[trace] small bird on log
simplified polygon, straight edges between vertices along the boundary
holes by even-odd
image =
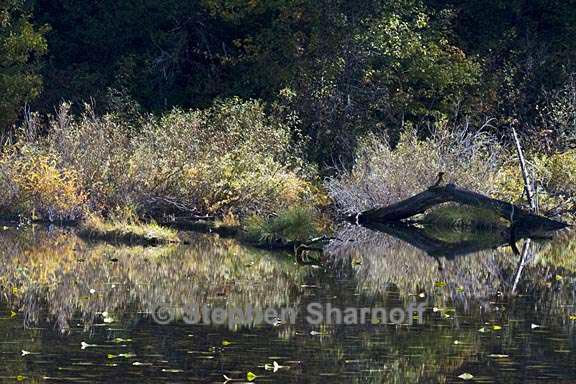
[[[442,172],[442,171],[438,173],[437,180],[435,184],[431,187],[437,187],[441,185],[442,184],[445,173],[445,172]]]

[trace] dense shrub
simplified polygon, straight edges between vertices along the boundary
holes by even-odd
[[[344,214],[354,213],[377,206],[387,205],[409,197],[433,185],[439,171],[446,172],[445,182],[454,182],[461,186],[490,196],[521,205],[527,204],[524,188],[524,182],[515,150],[501,147],[492,136],[481,132],[474,132],[464,129],[447,129],[440,127],[428,139],[419,139],[413,131],[406,132],[394,149],[382,138],[370,136],[362,140],[357,152],[354,167],[349,171],[343,170],[335,177],[328,179],[325,184],[330,195]],[[532,179],[536,180],[540,212],[549,215],[573,214],[576,207],[576,151],[572,150],[552,154],[526,153],[527,162]]]
[[[340,209],[346,213],[358,212],[375,206],[391,204],[406,198],[431,186],[435,181],[439,172],[446,172],[446,181],[452,181],[462,186],[488,194],[492,191],[502,149],[491,136],[480,132],[473,132],[466,129],[448,130],[445,126],[441,126],[428,139],[419,140],[415,132],[410,130],[402,135],[396,148],[392,149],[387,140],[381,137],[369,136],[362,140],[356,153],[355,164],[351,171],[342,170],[338,176],[327,180],[326,187]]]
[[[573,213],[576,206],[576,150],[547,155],[537,154],[529,155],[531,172],[537,181],[537,197],[540,211],[548,215],[557,215],[569,213]],[[514,203],[525,203],[524,183],[520,169],[516,160],[512,158],[501,166],[496,175],[494,197],[501,198]]]
[[[117,207],[135,206],[142,215],[156,216],[178,212],[221,215],[230,212],[241,216],[249,212],[268,214],[295,204],[305,203],[312,198],[311,170],[306,170],[291,139],[294,130],[284,119],[265,112],[264,105],[258,102],[233,99],[217,102],[210,108],[200,111],[175,110],[161,117],[142,117],[140,125],[129,129],[117,115],[97,116],[88,105],[80,116],[71,115],[69,105],[63,104],[56,117],[50,118],[47,128],[40,126],[34,115],[17,139],[18,144],[4,148],[0,163],[0,183],[8,183],[8,194],[2,197],[3,209],[10,208],[27,215],[35,210],[44,218],[79,216],[82,209],[93,212],[110,213]],[[48,131],[40,137],[35,133],[42,129]]]
[[[87,196],[82,190],[77,172],[72,169],[62,169],[58,167],[58,157],[54,154],[37,151],[33,148],[25,145],[6,152],[0,160],[1,178],[0,182],[6,194],[0,203],[2,208],[6,211],[13,214],[20,214],[34,219],[43,217],[52,220],[59,220],[74,219],[80,216]]]
[[[536,107],[538,110],[538,119],[537,123],[541,132],[541,136],[537,143],[546,145],[547,149],[553,148],[562,150],[567,148],[572,147],[576,144],[576,74],[571,74],[565,82],[558,88],[544,93],[542,100],[541,105]]]
[[[233,99],[226,101],[218,102],[208,110],[193,112],[174,111],[146,128],[137,141],[134,157],[138,173],[156,184],[150,186],[158,194],[169,197],[174,197],[200,212],[217,214],[232,210],[243,215],[247,212],[270,212],[289,206],[310,195],[311,185],[304,178],[303,164],[296,154],[296,149],[291,143],[291,127],[279,119],[266,115],[262,104],[258,102],[243,102]]]

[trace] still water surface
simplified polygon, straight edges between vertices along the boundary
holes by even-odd
[[[416,235],[392,234],[352,227],[343,227],[325,250],[320,265],[298,265],[291,254],[264,251],[246,247],[233,240],[204,235],[194,236],[191,245],[143,248],[84,242],[68,228],[3,229],[0,233],[0,382],[122,382],[149,383],[170,382],[231,383],[252,380],[258,383],[576,383],[576,237],[567,233],[551,241],[532,241],[524,256],[515,254],[509,246],[480,250],[466,239],[446,239],[431,246]],[[157,324],[150,315],[160,303],[176,309],[192,305],[226,308],[296,308],[299,312],[294,324],[187,324],[178,318],[166,325]],[[310,324],[306,319],[308,304],[315,303],[341,308],[406,308],[413,302],[426,304],[423,324],[400,325],[372,320],[363,324]],[[455,243],[463,246],[436,247]]]

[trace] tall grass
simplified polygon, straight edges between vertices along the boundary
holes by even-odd
[[[293,207],[286,210],[282,211],[277,215],[269,218],[253,215],[246,220],[245,230],[247,240],[260,244],[267,245],[272,245],[282,243],[299,242],[306,241],[318,234],[318,226],[315,222],[316,215],[313,209],[302,207]]]
[[[179,242],[177,231],[170,228],[163,227],[153,222],[147,223],[143,223],[138,220],[115,219],[106,220],[94,215],[90,215],[84,219],[79,231],[79,235],[84,238],[95,240],[99,240],[116,243],[151,245],[166,243],[175,243]]]

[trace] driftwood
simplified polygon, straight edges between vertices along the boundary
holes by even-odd
[[[481,194],[461,188],[453,184],[442,186],[434,186],[412,197],[388,206],[371,209],[355,215],[352,219],[360,224],[383,223],[391,223],[400,221],[425,212],[428,209],[436,205],[448,202],[454,202],[466,205],[487,209],[510,221],[513,228],[546,231],[553,231],[568,227],[568,224],[531,213],[520,207],[504,201],[491,198]]]

